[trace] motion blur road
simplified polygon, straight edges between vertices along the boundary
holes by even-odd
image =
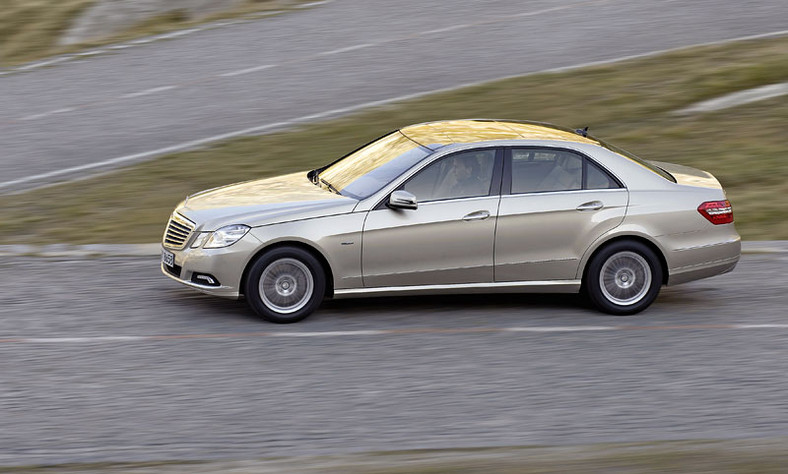
[[[14,277],[4,282],[0,316],[0,465],[86,461],[238,458],[440,447],[576,444],[611,441],[788,436],[787,322],[788,252],[745,256],[734,273],[664,290],[652,309],[633,317],[611,317],[577,306],[577,298],[564,296],[491,296],[331,301],[303,323],[281,327],[259,321],[242,303],[202,296],[159,275],[155,258],[52,259],[19,257],[0,260],[0,273]]]
[[[215,29],[24,72],[0,76],[0,170],[0,192],[19,190],[143,159],[243,132],[264,132],[289,123],[326,117],[374,102],[474,82],[739,37],[785,31],[788,5],[784,0],[737,1],[731,0],[574,0],[565,2],[505,0],[478,2],[425,2],[418,0],[335,0],[311,9],[267,19]]]

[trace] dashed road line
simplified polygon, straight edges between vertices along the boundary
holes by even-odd
[[[137,92],[126,94],[121,96],[121,98],[135,98],[149,95],[174,89],[177,87],[174,85],[169,85],[167,86],[156,87]]]
[[[618,329],[617,327],[609,326],[568,326],[566,327],[515,327],[505,328],[504,331],[509,332],[564,332],[587,331],[609,331]]]
[[[457,30],[472,26],[473,25],[467,24],[458,24],[452,26],[431,30],[426,31],[421,34],[425,35],[429,35],[443,33]]]
[[[177,340],[201,340],[275,338],[325,338],[371,336],[398,336],[420,334],[438,334],[445,335],[505,333],[554,333],[638,331],[726,330],[784,329],[788,329],[788,324],[690,324],[688,325],[594,326],[508,327],[444,328],[420,328],[336,331],[293,331],[283,332],[273,331],[228,333],[153,335],[62,337],[9,337],[0,339],[0,344],[81,344],[170,341]]]
[[[72,107],[67,107],[55,110],[37,114],[29,115],[20,119],[21,120],[26,121],[35,120],[46,117],[58,114],[66,113],[76,110]]]
[[[264,70],[272,68],[277,66],[274,64],[268,64],[242,69],[233,71],[221,74],[218,76],[225,77],[232,77],[247,74]]]
[[[563,5],[561,6],[553,7],[535,11],[531,12],[522,12],[511,16],[515,17],[528,17],[535,16],[571,8],[576,5]],[[595,2],[588,2],[591,3],[606,3],[610,0],[602,0]]]
[[[382,43],[365,43],[346,47],[319,53],[317,54],[321,56],[338,54],[357,50],[369,47],[380,45]]]

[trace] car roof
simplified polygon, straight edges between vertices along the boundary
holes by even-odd
[[[598,141],[589,137],[585,137],[574,131],[546,123],[489,119],[462,119],[421,123],[401,128],[400,132],[420,145],[434,150],[450,144],[483,142],[497,140],[516,140],[521,139],[544,140],[554,140],[599,145]]]

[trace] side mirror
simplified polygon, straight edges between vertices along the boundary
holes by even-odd
[[[406,191],[402,190],[397,190],[392,193],[389,198],[388,207],[395,209],[410,209],[414,210],[417,209],[418,205],[416,197],[412,194]]]

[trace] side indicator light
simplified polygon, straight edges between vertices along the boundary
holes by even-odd
[[[724,201],[711,201],[702,203],[698,208],[698,212],[710,222],[716,225],[733,223],[733,216],[732,207],[730,201],[726,200]]]

